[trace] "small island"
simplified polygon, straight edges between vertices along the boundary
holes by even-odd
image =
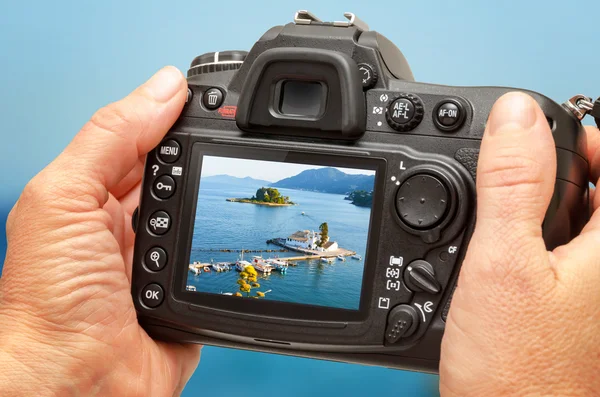
[[[292,202],[288,196],[282,196],[278,190],[274,188],[270,188],[260,187],[254,196],[250,198],[230,198],[225,201],[231,202],[246,203],[259,205],[272,206],[287,206],[296,205],[296,203]]]
[[[365,207],[371,207],[373,198],[373,192],[368,192],[364,190],[355,190],[349,194],[345,199],[351,201],[351,204],[358,206]]]

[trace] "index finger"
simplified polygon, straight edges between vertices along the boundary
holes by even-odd
[[[43,178],[48,184],[49,195],[58,190],[62,198],[73,199],[95,208],[102,207],[108,198],[108,192],[118,184],[135,166],[139,159],[158,144],[178,117],[185,103],[186,93],[186,81],[180,71],[173,67],[165,67],[125,98],[99,110],[82,129],[64,151],[43,173]]]

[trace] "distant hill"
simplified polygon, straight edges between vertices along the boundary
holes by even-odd
[[[224,184],[241,186],[254,188],[271,186],[272,182],[264,180],[259,180],[248,177],[241,178],[223,174],[221,175],[210,176],[208,177],[204,177],[200,180],[203,181]]]
[[[328,167],[303,171],[298,175],[281,180],[270,185],[273,187],[312,191],[337,194],[345,194],[357,190],[363,190],[369,192],[373,190],[375,175],[363,175],[347,174],[335,168]]]

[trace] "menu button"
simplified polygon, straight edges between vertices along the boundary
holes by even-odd
[[[166,163],[172,163],[178,160],[181,154],[181,148],[179,144],[175,140],[169,139],[161,144],[158,149],[158,156],[160,160]]]

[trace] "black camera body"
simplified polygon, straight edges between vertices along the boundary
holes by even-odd
[[[298,12],[294,23],[269,29],[248,54],[238,50],[197,56],[188,73],[188,101],[178,122],[147,159],[140,203],[132,222],[136,235],[133,265],[132,293],[140,323],[152,337],[167,341],[188,342],[430,372],[438,371],[440,344],[456,280],[475,222],[475,177],[480,142],[491,107],[500,96],[515,89],[492,87],[463,88],[416,83],[402,53],[391,42],[348,13],[348,22],[323,23],[307,12]],[[558,162],[555,191],[543,225],[543,235],[549,250],[577,236],[588,218],[588,164],[585,158],[586,140],[581,122],[562,106],[537,93],[528,91],[542,107],[553,131]]]

